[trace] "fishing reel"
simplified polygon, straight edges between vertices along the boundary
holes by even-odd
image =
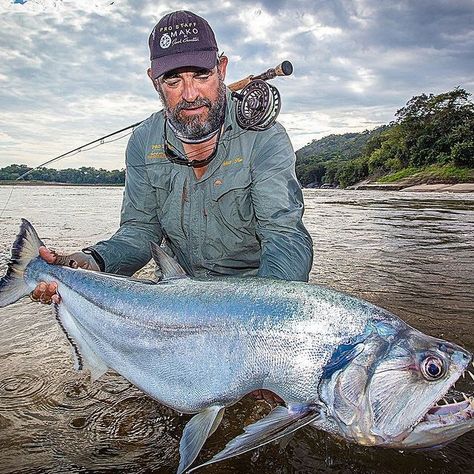
[[[281,105],[281,99],[280,94],[277,88],[260,79],[255,79],[245,86],[239,94],[233,93],[238,100],[236,107],[236,118],[237,122],[241,128],[245,129],[261,131],[270,128],[275,122],[280,111]]]
[[[232,96],[237,100],[236,109],[236,120],[240,127],[244,129],[260,131],[268,129],[274,124],[281,109],[281,98],[278,89],[265,81],[278,76],[290,75],[294,69],[289,61],[285,61],[279,65],[257,76],[251,76],[228,86],[233,91]]]

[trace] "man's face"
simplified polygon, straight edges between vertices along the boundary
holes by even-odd
[[[211,70],[194,68],[183,68],[172,71],[155,80],[154,83],[159,93],[166,110],[167,118],[180,135],[191,140],[200,138],[216,130],[222,122],[225,106],[225,87],[224,82],[226,62]]]

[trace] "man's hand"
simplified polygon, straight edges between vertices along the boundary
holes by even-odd
[[[39,250],[40,257],[50,264],[68,266],[72,268],[80,268],[95,271],[101,271],[93,256],[79,251],[69,255],[59,255],[54,251],[42,246]],[[48,283],[44,282],[40,282],[29,296],[34,301],[40,302],[45,304],[58,303],[60,302],[60,297],[57,291],[57,284],[54,282]]]
[[[250,393],[251,397],[257,400],[263,400],[269,404],[273,407],[274,407],[283,403],[284,401],[277,395],[273,392],[269,390],[263,389],[259,389],[261,390],[256,390]]]

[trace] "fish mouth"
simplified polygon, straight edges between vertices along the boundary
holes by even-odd
[[[424,449],[443,446],[452,441],[467,431],[474,429],[474,374],[466,368],[459,377],[445,392],[427,411],[413,428],[411,432],[403,441],[400,447],[407,448]]]
[[[443,405],[438,402],[431,408],[428,411],[422,419],[421,422],[428,422],[437,421],[443,424],[455,422],[466,421],[474,418],[474,398],[472,395],[468,396],[465,393],[454,390],[450,390],[447,394],[447,396],[451,395],[453,397],[453,401],[449,402],[449,398],[443,397],[445,404]],[[460,395],[465,399],[461,401],[457,401],[455,397]]]

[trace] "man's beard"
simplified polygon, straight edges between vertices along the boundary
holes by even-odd
[[[223,80],[219,78],[219,83],[218,96],[215,102],[211,102],[208,98],[197,98],[194,102],[181,101],[173,108],[168,106],[161,87],[158,90],[161,100],[165,107],[166,115],[171,127],[177,134],[181,138],[192,141],[196,141],[218,131],[224,120],[226,100],[226,89]],[[204,106],[208,108],[208,115],[206,120],[202,121],[200,115],[193,115],[185,117],[179,115],[182,110],[194,108]]]

